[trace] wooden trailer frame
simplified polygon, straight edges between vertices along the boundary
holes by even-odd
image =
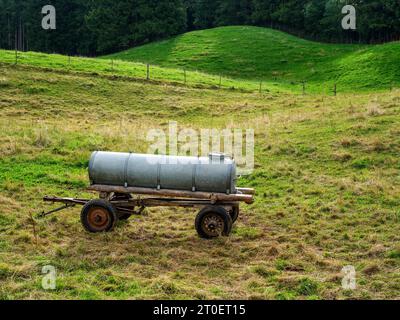
[[[241,202],[248,204],[253,203],[254,199],[255,190],[248,188],[237,188],[237,193],[231,194],[200,192],[194,192],[162,189],[111,186],[107,185],[92,185],[87,190],[99,193],[99,199],[93,200],[88,199],[70,198],[51,197],[47,196],[42,199],[46,202],[63,204],[65,205],[50,211],[41,213],[38,217],[41,218],[62,210],[74,207],[78,205],[84,206],[81,213],[81,222],[85,229],[90,232],[107,232],[113,230],[118,220],[126,220],[133,215],[139,215],[143,212],[145,208],[154,207],[182,207],[191,208],[198,207],[202,208],[196,217],[195,226],[198,233],[202,238],[213,238],[223,235],[227,236],[231,233],[232,226],[239,216],[239,208]]]

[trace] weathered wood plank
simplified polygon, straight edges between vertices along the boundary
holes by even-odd
[[[133,194],[152,195],[170,197],[179,197],[193,199],[203,199],[210,200],[214,202],[222,201],[243,202],[250,204],[254,202],[253,195],[249,194],[226,194],[218,193],[198,192],[180,191],[178,190],[160,189],[161,190],[148,188],[128,187],[115,186],[103,185],[93,185],[89,187],[88,186],[88,190],[93,191],[110,193],[113,192],[127,194]]]

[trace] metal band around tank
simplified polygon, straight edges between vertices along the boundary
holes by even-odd
[[[161,164],[162,163],[158,162],[157,167],[157,189],[159,189],[160,191],[161,187]]]
[[[196,187],[196,178],[197,170],[198,162],[193,165],[192,176],[192,191],[195,192],[197,188]]]
[[[124,177],[124,186],[127,187],[128,187],[128,169],[129,163],[132,153],[133,152],[130,152],[126,160],[125,160]]]

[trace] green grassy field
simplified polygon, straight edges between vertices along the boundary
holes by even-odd
[[[400,63],[398,57],[400,50],[400,42],[374,46],[324,44],[308,41],[274,30],[255,27],[225,27],[208,30],[192,32],[172,39],[147,45],[98,59],[29,52],[18,52],[18,65],[45,68],[62,72],[76,72],[109,77],[123,77],[135,80],[147,79],[147,63],[150,63],[150,79],[154,81],[200,88],[220,88],[256,92],[260,91],[260,81],[262,92],[303,93],[303,81],[306,93],[332,95],[335,87],[338,93],[382,91],[400,86]],[[14,51],[0,50],[0,63],[14,64],[16,60]]]
[[[399,42],[378,46],[327,45],[309,42],[268,29],[245,27],[228,27],[186,34],[173,39],[137,48],[109,57],[93,59],[36,53],[19,53],[18,65],[13,65],[15,52],[0,49],[0,299],[398,299],[400,290],[400,126],[400,83]],[[97,198],[85,190],[88,184],[87,166],[91,151],[99,150],[147,152],[149,144],[145,137],[150,128],[167,130],[169,121],[178,121],[179,129],[230,128],[252,128],[255,132],[255,169],[252,175],[240,178],[239,185],[257,189],[256,202],[249,206],[245,205],[230,237],[209,241],[199,239],[194,229],[195,210],[164,208],[147,210],[144,215],[119,224],[113,233],[92,235],[84,231],[79,222],[80,207],[64,211],[46,219],[31,219],[35,214],[51,208],[40,201],[44,195]],[[41,268],[46,265],[54,265],[58,271],[57,289],[50,292],[41,288]],[[342,267],[353,265],[357,272],[357,290],[342,289]],[[146,61],[151,63],[151,81],[146,81]],[[307,94],[303,95],[299,81],[307,80]],[[332,96],[332,85],[337,82],[339,95]],[[222,90],[218,90],[219,74],[223,75]],[[185,86],[183,69],[188,70]],[[260,78],[263,82],[261,95],[259,91]]]
[[[18,52],[16,60],[16,51],[4,50],[0,50],[0,63],[12,65],[17,61],[17,65],[33,68],[39,68],[55,72],[68,73],[72,72],[94,76],[98,75],[110,78],[123,78],[129,80],[147,80],[147,65],[140,62],[131,62],[115,59],[100,59],[80,57],[71,57],[55,54],[48,54],[33,52]],[[154,83],[159,82],[201,88],[225,89],[247,91],[260,91],[260,81],[256,80],[246,80],[223,77],[196,71],[187,71],[183,69],[162,67],[151,65],[149,71],[149,80]],[[273,82],[264,82],[261,88],[262,92],[292,92],[302,93],[302,86],[298,83],[287,83],[275,81]],[[327,91],[333,89],[326,87]]]
[[[351,91],[351,90],[389,88],[392,84],[399,85],[400,77],[400,63],[398,58],[400,49],[400,42],[376,46],[356,45],[342,45],[325,44],[304,40],[275,30],[257,27],[232,26],[192,32],[167,40],[143,46],[105,57],[130,61],[139,61],[165,67],[182,68],[231,77],[250,80],[262,80],[266,82],[277,82],[285,83],[306,81],[312,91],[322,92],[327,85],[331,89],[335,83],[340,86],[340,90]]]
[[[342,94],[336,97],[318,95],[264,94],[205,89],[131,81],[70,73],[58,73],[18,66],[2,65],[0,69],[0,211],[0,299],[214,299],[319,299],[398,298],[400,289],[399,205],[400,133],[400,90],[380,93]],[[167,128],[169,119],[178,121],[180,128],[254,128],[256,141],[256,167],[253,175],[240,179],[240,185],[257,188],[256,203],[244,207],[231,237],[210,241],[199,239],[194,230],[195,210],[151,209],[144,215],[119,224],[114,233],[93,235],[83,231],[79,221],[79,207],[33,223],[30,216],[48,208],[40,200],[45,195],[97,197],[86,192],[88,160],[91,150],[105,150],[146,152],[148,144],[144,137],[149,128]],[[41,267],[50,264],[58,270],[57,290],[48,292],[41,288]],[[357,271],[357,289],[353,291],[341,289],[342,267],[353,264]]]

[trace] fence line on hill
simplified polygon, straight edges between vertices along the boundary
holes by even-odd
[[[224,85],[224,78],[222,74],[216,75],[208,74],[204,74],[204,77],[208,76],[205,82],[197,81],[194,79],[190,80],[190,73],[194,74],[196,71],[189,72],[185,69],[182,70],[182,80],[177,79],[171,73],[169,79],[168,76],[162,76],[157,78],[157,76],[152,77],[152,66],[148,63],[143,65],[144,71],[143,79],[147,81],[163,81],[173,83],[180,83],[186,86],[189,84],[193,86],[199,85],[212,88],[235,90],[242,90],[252,92],[257,92],[261,95],[265,93],[271,92],[270,87],[283,85],[282,92],[289,87],[289,91],[305,95],[309,93],[312,94],[323,94],[337,96],[339,92],[337,83],[330,84],[330,88],[327,92],[325,91],[326,87],[323,83],[318,87],[312,88],[312,86],[308,86],[306,81],[296,81],[280,80],[276,77],[274,78],[275,82],[269,82],[270,86],[264,89],[264,84],[269,83],[260,79],[257,90],[257,82],[249,80],[250,81],[226,78],[226,81]],[[118,65],[114,59],[107,60],[105,59],[97,60],[92,58],[91,62],[102,63],[104,62],[106,66],[108,60],[111,67],[111,75],[131,76],[136,79],[142,79],[137,73],[131,74],[118,71]],[[20,51],[16,48],[15,55],[14,65],[24,64],[20,62],[22,60],[29,61],[28,55],[20,55]],[[74,70],[73,65],[72,56],[68,55],[66,65],[68,70]],[[395,86],[392,81],[389,85],[390,92],[394,90]],[[58,69],[51,66],[44,66],[48,68]],[[106,74],[110,72],[107,70],[102,71]],[[173,69],[178,73],[179,69]],[[78,73],[80,70],[75,69]],[[239,86],[241,82],[243,86]],[[33,63],[31,66],[35,66]]]
[[[288,85],[297,86],[299,91],[304,95],[307,94],[307,81],[291,81],[279,80],[275,77],[275,84],[283,84]],[[218,84],[218,89],[235,89],[235,87],[223,87],[223,76],[219,74],[218,79],[219,79]],[[146,64],[146,80],[152,80],[150,74],[151,66],[150,64]],[[187,70],[183,68],[183,84],[186,85],[188,84],[188,77]],[[332,87],[330,92],[335,96],[336,96],[338,92],[336,83],[334,83]],[[259,87],[258,91],[261,95],[263,92],[263,87],[264,81],[259,81]],[[264,92],[270,92],[267,88]],[[196,81],[191,83],[196,84]],[[169,79],[164,78],[165,81]],[[237,82],[240,80],[234,80]],[[393,88],[391,85],[391,91]],[[243,89],[238,87],[237,89]],[[158,78],[154,80],[159,80]],[[200,82],[197,84],[201,84]],[[313,93],[315,92],[310,92]]]

